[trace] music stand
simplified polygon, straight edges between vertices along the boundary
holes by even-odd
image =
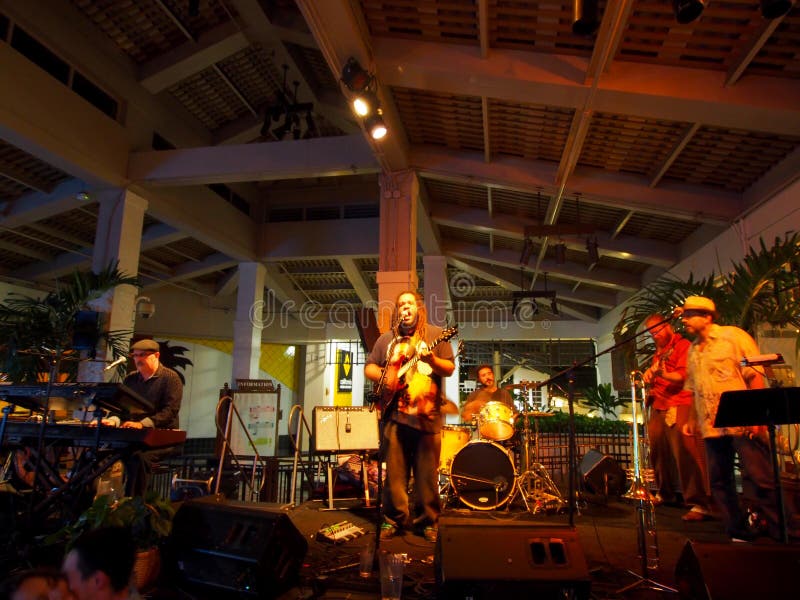
[[[786,387],[784,388],[767,388],[761,389],[728,391],[721,394],[714,427],[731,427],[764,425],[768,428],[776,493],[776,502],[782,543],[788,543],[788,535],[776,443],[776,425],[800,423],[800,387]]]
[[[139,394],[124,384],[119,384],[111,398],[101,398],[99,394],[92,399],[93,403],[100,408],[106,409],[111,413],[117,415],[126,420],[133,416],[147,416],[153,413],[155,408],[153,403]]]

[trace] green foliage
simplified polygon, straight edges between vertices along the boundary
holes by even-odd
[[[185,384],[185,379],[182,371],[188,366],[192,366],[193,362],[183,355],[188,351],[188,348],[183,346],[170,346],[169,341],[158,342],[160,347],[160,356],[159,361],[166,367],[175,370],[182,383]]]
[[[605,383],[599,384],[595,387],[582,390],[584,397],[580,402],[582,405],[592,409],[601,411],[603,417],[609,415],[616,419],[615,407],[620,406],[625,406],[627,402],[618,398],[617,396],[613,394],[611,383]]]
[[[685,281],[670,275],[660,278],[641,290],[628,301],[615,330],[617,341],[634,334],[650,314],[668,314],[689,295],[699,295],[712,298],[719,314],[717,323],[738,326],[754,335],[758,323],[766,323],[775,327],[791,326],[800,327],[800,233],[791,233],[782,238],[776,238],[772,246],[767,248],[762,238],[757,247],[751,248],[741,261],[719,275],[712,272],[707,278],[695,279],[691,273]],[[626,365],[632,369],[636,368],[632,345],[627,345]],[[652,346],[640,349],[646,362],[652,353]]]
[[[576,414],[574,415],[575,429],[576,433],[593,433],[624,434],[626,435],[630,433],[630,425],[624,421],[614,420],[610,420],[602,418]],[[540,433],[568,433],[569,429],[569,414],[566,412],[556,412],[550,416],[543,418],[538,418],[538,425]],[[529,417],[531,430],[533,430],[535,417]],[[521,421],[516,427],[521,427]]]
[[[42,351],[51,352],[57,357],[77,358],[77,354],[71,348],[75,326],[76,315],[82,310],[87,310],[89,302],[100,297],[110,289],[123,284],[138,285],[138,279],[121,274],[116,265],[110,265],[98,273],[75,271],[53,291],[40,298],[13,293],[0,304],[0,372],[6,373],[13,383],[36,382],[39,374],[49,370],[47,357],[41,357]],[[98,330],[98,336],[106,339],[114,358],[127,354],[127,342],[130,332],[115,331],[103,334]],[[70,369],[61,369],[75,376],[77,361],[69,361]]]
[[[66,526],[47,538],[46,544],[65,543],[68,551],[84,532],[103,527],[122,527],[129,528],[138,549],[145,550],[155,546],[170,535],[175,509],[168,500],[160,498],[156,491],[149,491],[144,496],[124,497],[117,501],[107,494],[96,498],[92,505],[77,518],[75,522]]]

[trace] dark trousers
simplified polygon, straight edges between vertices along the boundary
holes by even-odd
[[[780,535],[776,503],[777,498],[770,456],[770,451],[765,443],[759,439],[751,439],[745,436],[727,436],[705,438],[705,442],[712,496],[720,509],[727,533],[734,537],[740,536],[747,531],[747,519],[740,505],[735,485],[734,470],[734,456],[738,453],[742,477],[751,483],[754,495],[752,499],[758,511],[766,518],[770,535],[778,540]]]
[[[400,528],[422,527],[437,524],[441,509],[438,488],[438,466],[441,441],[441,433],[428,433],[390,421],[384,427],[386,478],[382,498],[382,510],[385,519]],[[411,514],[408,488],[412,473],[414,478],[415,510]]]
[[[650,444],[650,456],[655,475],[659,493],[664,501],[669,502],[674,501],[679,487],[685,504],[710,510],[711,502],[705,469],[705,460],[702,439],[696,436],[683,435],[683,427],[689,418],[690,405],[677,406],[676,422],[669,427],[665,421],[667,410],[651,409],[648,424],[648,432]]]

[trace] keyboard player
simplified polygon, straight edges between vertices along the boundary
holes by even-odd
[[[160,364],[159,343],[151,339],[143,339],[131,345],[130,353],[137,371],[130,374],[124,379],[123,384],[151,402],[154,408],[152,413],[137,416],[137,420],[121,421],[119,417],[114,416],[103,419],[102,424],[134,429],[152,428],[163,429],[179,429],[179,411],[182,399],[183,385],[176,372]],[[161,459],[175,452],[175,447],[158,450],[140,451],[133,453],[126,463],[126,495],[141,495],[146,491],[152,471],[153,465]]]

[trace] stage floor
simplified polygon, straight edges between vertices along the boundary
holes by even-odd
[[[327,502],[312,501],[287,511],[291,520],[308,541],[309,549],[300,573],[301,583],[280,598],[375,598],[380,592],[377,572],[365,579],[358,576],[359,549],[375,538],[378,516],[374,508],[365,508],[362,500],[335,500],[336,510],[327,510]],[[677,595],[650,590],[643,585],[620,595],[617,590],[637,581],[629,572],[642,573],[641,560],[638,556],[637,515],[634,505],[625,501],[613,499],[606,503],[586,503],[574,517],[578,549],[585,556],[591,583],[591,598],[652,598]],[[569,526],[568,514],[531,514],[522,507],[513,506],[510,510],[480,511],[457,507],[448,509],[442,514],[443,523],[459,523],[458,548],[443,546],[443,552],[450,553],[450,560],[459,560],[459,569],[475,564],[475,571],[485,570],[486,555],[503,548],[504,539],[511,545],[519,526],[547,536],[557,536]],[[739,553],[738,547],[775,546],[779,544],[763,538],[751,544],[732,544],[724,534],[721,521],[685,522],[680,518],[687,510],[683,508],[660,506],[655,509],[659,568],[646,574],[652,581],[675,587],[675,564],[688,541],[722,543]],[[405,533],[379,543],[382,550],[408,554],[402,598],[437,598],[443,595],[437,587],[434,566],[435,545],[412,533]],[[316,540],[317,530],[346,520],[363,529],[365,534],[339,545]],[[523,577],[532,577],[524,565],[513,571]],[[797,569],[785,575],[796,580]],[[649,557],[654,555],[652,546],[648,551]]]

